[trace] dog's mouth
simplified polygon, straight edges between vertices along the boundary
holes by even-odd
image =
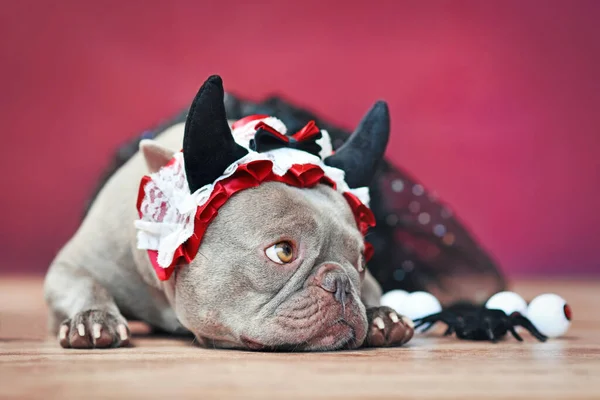
[[[342,319],[335,323],[330,327],[309,340],[307,343],[307,349],[313,350],[323,350],[338,349],[347,346],[352,346],[356,341],[356,337],[354,328],[344,320]]]
[[[251,339],[245,335],[241,335],[240,339],[243,345],[248,349],[258,351],[266,351],[272,348],[274,346],[269,346],[262,343],[256,340]]]
[[[246,349],[257,351],[288,352],[301,351],[325,351],[339,349],[352,349],[361,345],[357,341],[354,328],[342,319],[333,324],[307,340],[300,341],[297,343],[286,343],[274,345],[268,345],[244,335],[240,336],[240,341]]]
[[[310,286],[307,290],[300,292],[280,305],[268,318],[261,320],[260,329],[254,329],[254,333],[244,332],[238,339],[243,348],[256,351],[324,351],[344,349],[353,349],[360,346],[366,336],[366,315],[358,302],[352,297],[340,301],[329,293],[320,288]]]

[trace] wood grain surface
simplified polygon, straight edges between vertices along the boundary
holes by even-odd
[[[539,343],[524,332],[524,344],[509,338],[497,344],[460,341],[455,338],[440,338],[438,330],[432,334],[419,336],[402,348],[322,353],[262,353],[198,348],[190,339],[148,336],[143,325],[134,325],[134,347],[123,349],[83,351],[61,349],[55,339],[46,334],[46,311],[42,295],[40,278],[0,277],[0,399],[66,399],[111,398],[137,399],[166,398],[185,399],[266,398],[351,399],[358,398],[391,399],[403,398],[436,399],[460,398],[465,399],[600,399],[600,281],[516,281],[513,288],[527,299],[544,292],[555,292],[566,298],[572,306],[575,320],[566,337]]]

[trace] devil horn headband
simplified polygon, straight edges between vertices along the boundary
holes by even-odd
[[[138,230],[138,248],[146,250],[160,280],[168,280],[176,265],[189,263],[194,259],[205,231],[221,206],[235,193],[268,181],[275,181],[302,188],[312,187],[318,184],[326,184],[343,194],[354,213],[358,228],[365,235],[375,222],[368,205],[369,201],[367,184],[383,154],[389,133],[389,118],[385,103],[377,103],[363,120],[349,142],[333,155],[326,131],[320,131],[312,121],[294,135],[286,136],[286,128],[278,119],[262,116],[249,117],[237,122],[232,133],[226,119],[223,102],[224,91],[220,77],[212,76],[204,83],[193,102],[185,125],[183,150],[175,155],[172,161],[157,172],[142,179],[137,204],[140,219],[135,223]],[[373,252],[367,243],[366,256]],[[368,136],[378,144],[369,144]]]

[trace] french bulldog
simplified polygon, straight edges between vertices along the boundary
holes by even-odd
[[[141,177],[161,169],[182,149],[187,181],[192,191],[220,175],[241,150],[232,138],[231,123],[225,115],[223,83],[219,76],[212,76],[202,85],[191,106],[185,123],[172,125],[153,140],[143,140],[137,153],[110,178],[98,195],[78,229],[52,262],[44,283],[45,297],[50,310],[50,328],[64,348],[106,348],[130,345],[130,333],[127,320],[141,320],[156,330],[176,334],[193,334],[202,347],[252,350],[317,351],[403,345],[413,337],[413,322],[379,303],[381,288],[368,271],[364,258],[364,240],[346,200],[339,192],[324,184],[299,189],[279,182],[268,182],[235,194],[222,206],[204,234],[197,255],[191,262],[178,265],[168,280],[159,280],[146,252],[138,248],[134,223],[138,218],[136,203]],[[368,186],[386,149],[390,126],[387,103],[380,101],[371,108],[345,145],[324,161],[327,165],[344,170],[349,187]],[[268,249],[278,246],[286,262],[275,262]]]

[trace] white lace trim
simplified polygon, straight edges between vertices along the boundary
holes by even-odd
[[[321,147],[321,151],[319,153],[320,159],[324,159],[332,155],[333,153],[333,149],[331,139],[329,133],[325,130],[321,130],[322,138],[317,140],[317,144]]]
[[[293,164],[313,164],[319,166],[329,178],[336,183],[337,191],[341,193],[349,192],[353,194],[365,205],[369,206],[369,192],[367,187],[350,189],[344,179],[344,171],[324,164],[321,158],[306,152],[294,149],[282,148],[259,154],[250,150],[248,154],[230,165],[214,183],[205,185],[193,193],[190,192],[185,173],[183,154],[179,151],[174,157],[174,161],[151,175],[144,189],[145,194],[140,209],[142,215],[141,219],[134,222],[137,232],[137,248],[158,251],[157,261],[160,267],[168,268],[173,259],[176,249],[190,238],[194,231],[194,219],[197,207],[204,205],[210,197],[216,183],[232,175],[240,165],[259,160],[269,160],[273,162],[273,172],[280,176],[284,176]],[[236,142],[247,147],[247,132],[240,130],[248,125],[237,129]],[[272,121],[271,126],[281,132],[286,130]],[[325,144],[330,136],[322,130]],[[327,148],[322,145],[323,152],[327,155]]]

